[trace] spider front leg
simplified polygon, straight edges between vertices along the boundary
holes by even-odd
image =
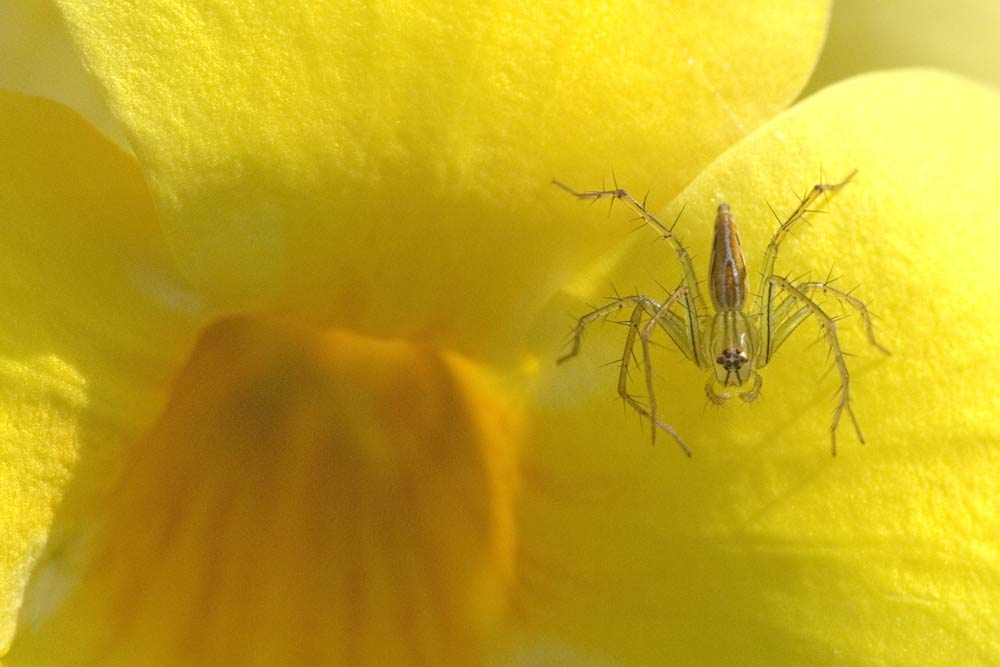
[[[821,196],[834,194],[849,182],[857,173],[856,169],[839,182],[831,184],[817,184],[803,197],[795,210],[783,221],[774,234],[766,249],[761,271],[761,279],[756,311],[762,315],[763,352],[764,364],[772,356],[776,348],[774,344],[775,323],[774,319],[773,286],[768,283],[769,278],[774,275],[774,267],[782,241],[796,223],[802,220],[813,202]]]
[[[850,377],[845,357],[836,332],[836,322],[813,300],[802,290],[786,279],[775,275],[765,277],[769,289],[773,287],[783,290],[805,310],[816,318],[827,341],[841,380],[838,402],[831,425],[831,452],[836,457],[836,430],[842,413],[846,410],[851,419],[859,441],[864,444],[864,437],[850,403]],[[772,312],[765,315],[770,320],[773,316]],[[768,298],[769,308],[773,300]]]
[[[670,333],[676,344],[681,347],[685,338],[691,342],[681,349],[698,367],[705,367],[707,361],[702,358],[702,347],[698,323],[700,314],[707,311],[700,292],[698,280],[689,251],[674,234],[673,230],[680,216],[680,212],[672,224],[667,225],[649,211],[644,202],[640,202],[625,190],[618,188],[612,190],[578,191],[555,179],[552,183],[578,199],[592,201],[607,199],[624,202],[637,212],[642,221],[657,232],[661,238],[671,244],[676,254],[681,270],[683,288],[683,307],[688,316],[686,330],[677,335]],[[677,320],[675,315],[672,320]]]

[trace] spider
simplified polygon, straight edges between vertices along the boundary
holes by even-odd
[[[733,388],[743,402],[753,402],[760,394],[763,382],[758,370],[765,367],[788,337],[809,315],[816,319],[828,345],[841,381],[830,430],[832,455],[836,456],[836,430],[845,410],[861,443],[865,441],[851,404],[849,372],[837,332],[837,318],[831,317],[813,298],[820,293],[837,299],[858,311],[868,342],[886,355],[890,352],[875,339],[869,310],[859,298],[831,286],[830,281],[794,281],[773,272],[781,241],[821,195],[836,193],[856,175],[856,169],[839,183],[815,185],[801,200],[796,209],[779,226],[766,249],[758,292],[749,296],[747,272],[733,213],[726,202],[718,206],[710,261],[708,287],[713,311],[707,310],[692,260],[686,248],[672,232],[680,216],[668,227],[625,190],[578,191],[556,180],[554,184],[581,200],[611,199],[624,201],[676,251],[681,270],[681,284],[659,302],[646,295],[616,296],[607,304],[580,317],[573,332],[571,349],[556,362],[561,364],[578,354],[585,329],[593,322],[626,307],[632,307],[618,377],[618,395],[632,408],[649,421],[654,445],[658,428],[667,432],[690,457],[692,452],[676,430],[658,417],[650,357],[651,337],[657,328],[665,332],[680,351],[697,366],[712,371],[704,388],[709,401],[720,406],[733,396],[728,389]],[[630,367],[638,341],[642,352],[647,405],[639,402],[629,389]],[[745,310],[750,299],[754,302],[749,314]]]

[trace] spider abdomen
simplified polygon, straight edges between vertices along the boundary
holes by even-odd
[[[717,311],[732,310],[741,310],[746,302],[748,285],[746,269],[740,241],[733,215],[727,203],[723,203],[718,207],[709,275],[709,289],[711,299]]]

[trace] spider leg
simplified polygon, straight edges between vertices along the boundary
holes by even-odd
[[[774,267],[781,243],[792,227],[809,211],[809,207],[817,198],[826,193],[835,193],[852,179],[858,171],[854,170],[840,182],[831,184],[817,184],[804,196],[795,210],[782,222],[769,243],[765,253],[761,271],[761,280],[756,311],[763,315],[762,329],[763,343],[762,350],[765,361],[773,355],[775,347],[773,343],[775,328],[775,323],[772,318],[774,310],[775,285],[769,281],[774,274]]]
[[[850,403],[849,380],[849,374],[845,356],[840,345],[836,330],[836,322],[813,300],[788,280],[779,276],[771,275],[766,277],[767,284],[785,292],[816,318],[827,341],[840,377],[840,389],[838,402],[831,425],[831,453],[836,456],[836,431],[841,415],[845,410],[850,417],[859,441],[864,444],[864,437]]]
[[[652,390],[652,365],[650,355],[649,336],[639,336],[645,327],[642,323],[645,310],[642,304],[637,304],[633,311],[630,319],[619,371],[618,392],[622,400],[642,416],[651,420],[652,438],[655,445],[655,433],[657,428],[664,430],[678,443],[687,456],[691,456],[692,452],[673,427],[657,418],[655,414],[655,400]],[[648,408],[633,397],[628,391],[629,371],[629,363],[633,355],[633,351],[637,336],[641,338],[643,353],[643,368],[652,408]]]
[[[820,291],[839,299],[853,307],[859,314],[862,320],[862,326],[869,343],[881,352],[887,355],[891,354],[890,350],[878,342],[874,334],[871,316],[864,302],[851,294],[835,288],[824,282],[806,282],[798,285],[803,291],[810,290]]]
[[[687,455],[691,457],[691,451],[673,427],[656,417],[657,406],[652,384],[651,337],[657,326],[666,331],[684,354],[692,359],[690,349],[694,342],[688,337],[693,327],[681,328],[687,322],[669,309],[687,296],[687,288],[682,286],[674,290],[662,304],[645,295],[636,295],[614,298],[607,304],[580,317],[573,333],[571,349],[556,361],[561,364],[579,354],[583,334],[590,324],[629,305],[634,306],[628,322],[628,331],[619,365],[618,393],[625,403],[651,422],[652,440],[655,445],[657,427],[671,435]],[[645,406],[633,397],[628,389],[630,363],[635,356],[635,346],[637,337],[641,342],[643,370],[650,407]],[[689,323],[693,318],[689,315]],[[646,315],[649,319],[644,321]]]
[[[693,332],[697,331],[697,320],[689,313],[686,320],[669,309],[682,297],[686,295],[686,288],[682,287],[674,291],[662,305],[650,297],[643,295],[636,295],[612,298],[605,306],[594,309],[579,318],[572,335],[571,348],[567,353],[557,359],[557,364],[561,364],[576,356],[579,352],[583,336],[587,327],[595,321],[614,313],[629,305],[640,306],[651,318],[649,327],[655,324],[664,330],[682,353],[697,363],[694,351],[696,347]]]
[[[682,286],[671,293],[661,306],[655,311],[647,322],[639,330],[638,327],[643,313],[639,313],[637,318],[635,311],[629,327],[634,327],[638,330],[643,352],[645,381],[649,405],[647,414],[651,421],[651,432],[652,444],[655,445],[656,439],[657,427],[664,428],[656,417],[657,407],[653,382],[650,347],[650,341],[656,325],[674,303],[686,294],[686,288]],[[664,429],[674,437],[690,457],[690,452],[672,428],[668,427]],[[621,382],[618,388],[621,394]]]
[[[715,381],[714,377],[710,376],[705,386],[705,392],[707,397],[711,403],[718,406],[722,406],[731,396],[729,393],[717,394],[714,387]]]
[[[774,323],[771,351],[772,356],[799,324],[807,318],[810,313],[808,306],[801,306],[797,300],[791,297],[776,307],[770,320]],[[839,299],[853,308],[858,312],[862,320],[862,326],[869,343],[881,352],[888,355],[892,353],[884,346],[878,342],[874,334],[871,315],[863,301],[847,292],[832,287],[826,282],[804,282],[798,284],[798,288],[805,293],[819,291]],[[765,366],[769,359],[765,358]]]
[[[755,370],[751,376],[753,382],[753,386],[750,389],[739,394],[741,400],[747,403],[755,401],[759,397],[763,382],[763,378]]]
[[[652,308],[654,312],[660,308],[659,304],[648,297],[643,295],[630,296],[614,298],[606,305],[593,310],[579,318],[573,332],[571,349],[565,354],[557,359],[556,363],[561,364],[576,356],[579,352],[583,335],[587,327],[595,321],[620,310],[627,305],[634,304],[638,306],[640,310],[647,307]]]
[[[706,308],[701,295],[696,272],[689,252],[673,232],[680,213],[672,224],[668,225],[661,221],[647,209],[644,203],[636,199],[624,189],[618,188],[610,190],[578,191],[557,180],[552,183],[578,199],[594,201],[601,199],[622,200],[638,213],[643,222],[653,228],[661,237],[672,245],[677,255],[682,275],[682,284],[686,289],[683,306],[688,315],[688,336],[692,340],[690,358],[700,367],[708,367],[709,361],[702,358],[701,332],[698,326],[700,312],[705,312]]]

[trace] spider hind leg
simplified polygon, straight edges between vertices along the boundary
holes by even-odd
[[[840,387],[838,391],[838,399],[831,425],[831,452],[836,457],[836,432],[842,414],[846,411],[851,421],[858,439],[864,445],[865,439],[851,405],[850,388],[850,376],[846,361],[846,356],[840,344],[836,329],[836,320],[825,312],[803,289],[785,278],[775,275],[766,276],[766,283],[783,291],[801,305],[800,313],[811,314],[817,321],[826,340],[836,368],[840,377]]]

